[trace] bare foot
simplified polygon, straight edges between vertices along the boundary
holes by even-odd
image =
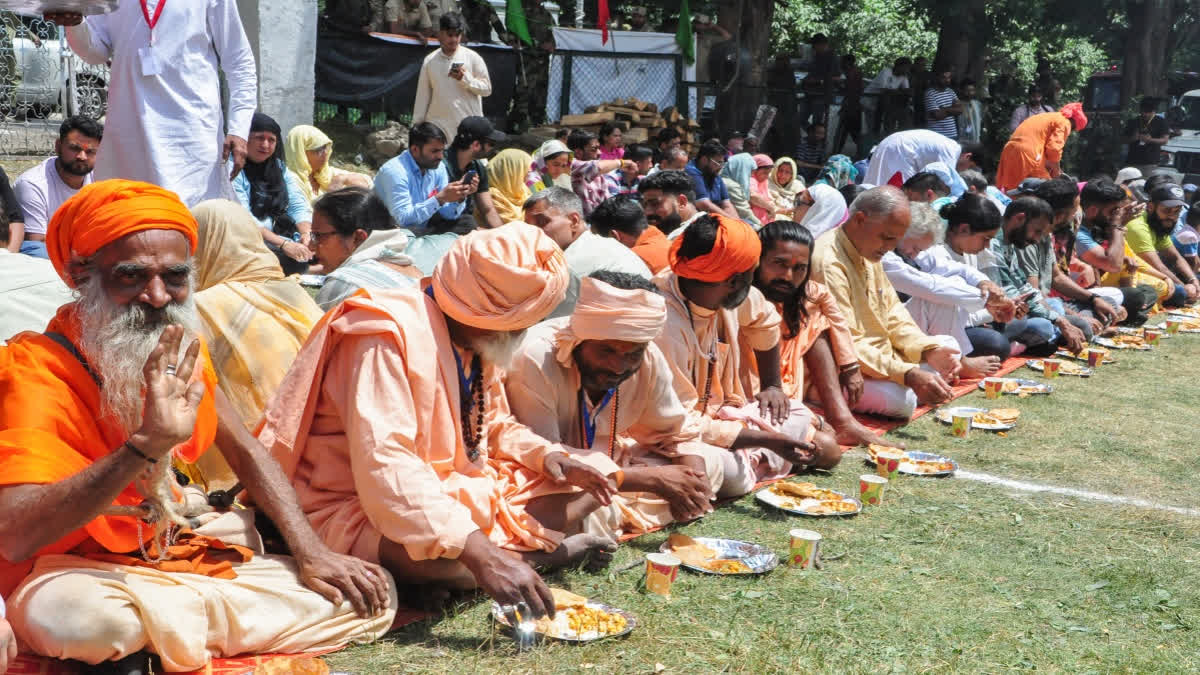
[[[834,425],[836,442],[844,446],[863,446],[873,444],[877,444],[904,449],[904,444],[898,441],[886,440],[870,430],[853,418],[846,424]]]
[[[980,357],[966,357],[961,360],[962,368],[959,376],[964,379],[974,379],[991,376],[999,370],[1002,361],[997,356],[982,356]]]
[[[557,549],[550,553],[526,554],[526,559],[540,568],[552,568],[576,565],[585,562],[587,571],[597,571],[609,565],[617,548],[617,543],[607,537],[585,534],[577,534],[565,538]]]

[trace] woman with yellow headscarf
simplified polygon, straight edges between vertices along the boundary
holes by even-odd
[[[500,152],[487,164],[489,192],[502,222],[522,221],[524,204],[532,194],[525,181],[533,162],[532,157],[522,150],[509,148]]]
[[[310,204],[325,193],[346,185],[337,185],[336,177],[341,176],[345,177],[352,176],[359,179],[349,183],[370,188],[371,181],[369,176],[336,168],[330,162],[332,155],[332,141],[326,134],[316,127],[307,125],[297,125],[288,132],[286,142],[286,166],[301,179],[304,195]]]

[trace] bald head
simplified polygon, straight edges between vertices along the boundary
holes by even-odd
[[[889,251],[894,250],[907,231],[910,220],[909,201],[901,190],[892,186],[880,186],[863,192],[849,206],[849,217],[843,228],[847,236],[864,258],[877,262]]]

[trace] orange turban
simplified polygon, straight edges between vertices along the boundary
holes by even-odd
[[[679,257],[679,251],[686,236],[686,232],[677,237],[670,248],[668,257],[671,269],[678,276],[703,282],[721,282],[753,268],[758,264],[761,253],[761,240],[752,226],[740,220],[721,215],[709,214],[718,221],[716,240],[709,254],[687,259]]]
[[[514,222],[498,228],[476,230],[458,239],[434,268],[431,281],[435,300],[443,312],[460,323],[487,330],[508,331],[521,330],[541,321],[562,301],[569,281],[569,273],[561,249],[539,229],[527,224]]]
[[[568,323],[556,336],[557,356],[560,362],[567,364],[576,345],[585,340],[619,340],[637,343],[649,343],[659,336],[666,322],[666,306],[664,297],[658,292],[640,289],[621,289],[592,278],[583,278],[581,282],[578,300]]]
[[[1088,121],[1086,114],[1084,113],[1082,103],[1078,102],[1067,103],[1059,112],[1073,122],[1075,131],[1081,131],[1086,128]]]
[[[59,207],[48,224],[46,242],[48,256],[58,274],[69,287],[76,286],[67,271],[67,263],[74,259],[90,257],[103,247],[124,236],[141,231],[161,229],[178,231],[189,239],[191,253],[197,248],[197,221],[175,193],[150,184],[127,180],[113,179],[93,183],[83,188]]]

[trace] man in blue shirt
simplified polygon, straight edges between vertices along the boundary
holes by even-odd
[[[449,182],[443,161],[446,144],[445,134],[436,126],[426,121],[413,126],[409,133],[409,149],[384,164],[376,176],[374,190],[387,206],[390,213],[400,227],[407,228],[418,234],[426,233],[429,220],[437,213],[447,220],[456,220],[462,215],[467,198],[477,190],[479,179],[476,175],[468,184],[461,181]]]
[[[725,149],[718,141],[708,141],[701,146],[695,160],[686,164],[685,171],[692,180],[695,190],[696,198],[693,203],[698,210],[727,216],[737,219],[737,214],[730,201],[728,192],[720,173],[725,163]]]

